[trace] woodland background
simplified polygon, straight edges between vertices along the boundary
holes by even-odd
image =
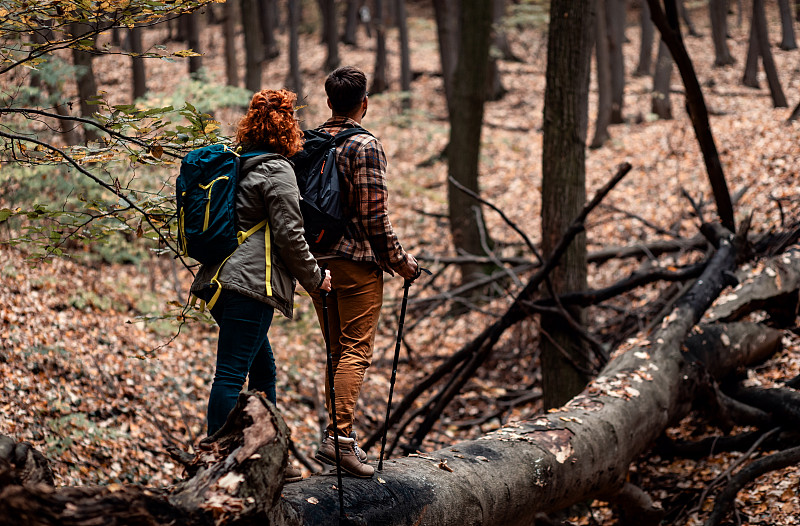
[[[103,244],[64,243],[65,258],[42,253],[39,246],[12,242],[31,224],[23,217],[7,218],[0,226],[2,261],[0,299],[0,433],[31,443],[50,459],[58,485],[113,484],[171,485],[183,472],[166,451],[168,445],[189,451],[204,435],[205,406],[214,366],[216,329],[206,320],[181,317],[191,275],[171,257],[153,257],[147,241],[125,232],[111,233]],[[460,283],[456,269],[437,261],[454,254],[447,227],[447,164],[440,156],[448,141],[448,114],[444,97],[433,10],[427,2],[407,2],[413,82],[409,93],[399,91],[398,29],[386,29],[389,90],[370,96],[370,110],[363,124],[383,140],[389,162],[390,216],[404,247],[438,273],[413,285],[394,400],[485,327],[510,304],[512,283],[501,284],[477,309],[455,309],[450,301],[429,309],[432,300]],[[624,123],[610,126],[610,140],[587,153],[587,194],[591,196],[624,160],[634,165],[630,174],[588,218],[588,252],[664,239],[692,238],[700,223],[685,194],[714,213],[701,155],[682,102],[683,86],[676,72],[672,73],[673,120],[658,119],[651,111],[652,77],[631,75],[638,60],[640,3],[630,2],[626,17]],[[756,89],[740,84],[748,45],[749,2],[731,3],[728,45],[737,63],[715,68],[706,2],[685,2],[700,37],[684,37],[712,116],[711,124],[740,220],[751,213],[754,232],[764,232],[797,219],[800,199],[800,123],[785,123],[800,95],[800,52],[771,48],[790,107],[774,109],[762,72]],[[540,235],[541,135],[547,40],[547,6],[517,1],[508,6],[504,28],[517,60],[498,60],[504,96],[486,104],[480,158],[480,193],[536,242]],[[465,387],[421,446],[425,452],[541,412],[537,320],[531,317],[504,334],[491,360]],[[279,405],[300,456],[313,457],[324,415],[322,392],[325,351],[309,297],[299,294],[294,321],[276,318],[269,335],[279,367]],[[191,80],[185,59],[146,61],[148,95],[136,104],[154,108],[186,100],[217,118],[223,134],[231,131],[250,95],[246,89],[226,90],[222,26],[203,15],[197,51],[203,53],[204,80]],[[661,458],[657,451],[640,459],[630,475],[660,503],[672,524],[702,524],[714,502],[700,496],[742,454],[726,453],[695,460]],[[91,188],[74,170],[18,166],[6,158],[0,167],[0,209],[26,209],[39,202],[62,203]],[[373,366],[369,369],[355,423],[363,439],[379,429],[385,412],[402,280],[389,278]],[[769,473],[738,495],[740,524],[800,524],[800,468]],[[314,2],[303,2],[304,23],[299,46],[304,89],[299,115],[305,128],[327,119],[323,84],[327,51],[320,39],[321,20]],[[130,56],[109,53],[94,60],[96,80],[109,106],[131,104]],[[783,351],[751,373],[752,385],[775,386],[800,374],[800,341],[794,331],[786,330]],[[619,318],[645,305],[659,290],[649,285],[590,311],[589,319],[598,332],[619,330]],[[495,212],[484,211],[486,225],[502,258],[531,258],[520,238]],[[376,43],[359,25],[357,45],[340,45],[340,63],[357,65],[372,75]],[[626,258],[588,265],[591,288],[607,286],[643,264]],[[286,31],[276,31],[280,54],[264,63],[262,86],[284,87],[289,70]],[[616,524],[605,502],[596,501],[570,518],[569,524]],[[185,50],[185,43],[170,40],[166,24],[143,30],[144,49]],[[692,415],[666,433],[673,438],[703,438],[718,431]],[[30,70],[2,79],[3,99],[10,102],[27,82]],[[766,3],[772,44],[781,32],[777,4]],[[698,257],[688,249],[660,259],[662,265],[681,265]],[[177,163],[159,174],[165,196],[172,192]],[[590,131],[597,112],[597,90],[593,71],[589,103]],[[63,99],[76,101],[76,84],[63,76]],[[240,72],[245,68],[242,35],[237,41]],[[205,8],[222,18],[222,5]],[[102,35],[99,44],[111,43],[111,33]],[[311,460],[304,470],[320,468]]]

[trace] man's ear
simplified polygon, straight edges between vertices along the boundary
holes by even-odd
[[[333,109],[332,106],[330,99],[328,97],[327,102],[327,106],[330,108],[328,109]]]

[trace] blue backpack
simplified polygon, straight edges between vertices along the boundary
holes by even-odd
[[[373,135],[362,127],[341,129],[335,136],[321,129],[303,130],[304,140],[303,149],[291,158],[301,196],[300,207],[304,223],[305,237],[310,249],[315,252],[324,251],[340,239],[344,233],[349,220],[344,207],[344,185],[336,165],[336,147],[346,139],[358,134]]]
[[[240,155],[226,145],[216,144],[190,151],[183,159],[176,182],[176,191],[178,222],[178,247],[181,255],[187,255],[204,265],[215,265],[226,260],[246,238],[265,226],[266,219],[246,232],[238,231],[235,218],[235,200],[241,161],[246,158],[266,154],[262,151],[251,151]]]

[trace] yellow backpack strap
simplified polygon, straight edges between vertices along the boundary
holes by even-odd
[[[196,308],[197,301],[199,300],[200,302],[200,306],[199,308],[200,312],[204,312],[206,307],[206,302],[194,294],[192,294],[190,300],[190,307],[192,308]]]
[[[246,239],[259,230],[267,225],[267,220],[265,219],[246,231],[239,231],[237,234],[238,244],[241,245]]]
[[[212,309],[221,294],[222,288],[221,284],[218,279],[222,268],[224,265],[233,254],[232,252],[219,266],[215,274],[210,281],[211,285],[216,285],[216,290],[212,298],[208,301],[206,305],[209,310]],[[241,231],[237,233],[237,238],[240,246],[246,239],[259,230],[267,225],[267,220],[265,219],[246,231]]]

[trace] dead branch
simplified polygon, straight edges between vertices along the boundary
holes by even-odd
[[[468,366],[460,373],[452,377],[456,380],[449,387],[440,393],[437,403],[419,426],[413,436],[407,449],[416,450],[439,417],[444,409],[472,375],[485,361],[490,355],[495,344],[505,330],[527,316],[529,312],[522,303],[531,298],[538,290],[541,283],[547,278],[575,237],[583,230],[586,217],[633,167],[628,163],[624,163],[619,166],[616,174],[597,193],[572,222],[541,269],[534,275],[503,316],[483,333],[487,336],[480,340],[475,340],[467,346],[474,349],[469,359]]]
[[[714,508],[704,526],[717,526],[729,511],[735,507],[734,500],[739,491],[747,484],[763,474],[800,463],[800,445],[756,460],[740,470],[736,475],[731,478],[729,484],[716,500]]]

